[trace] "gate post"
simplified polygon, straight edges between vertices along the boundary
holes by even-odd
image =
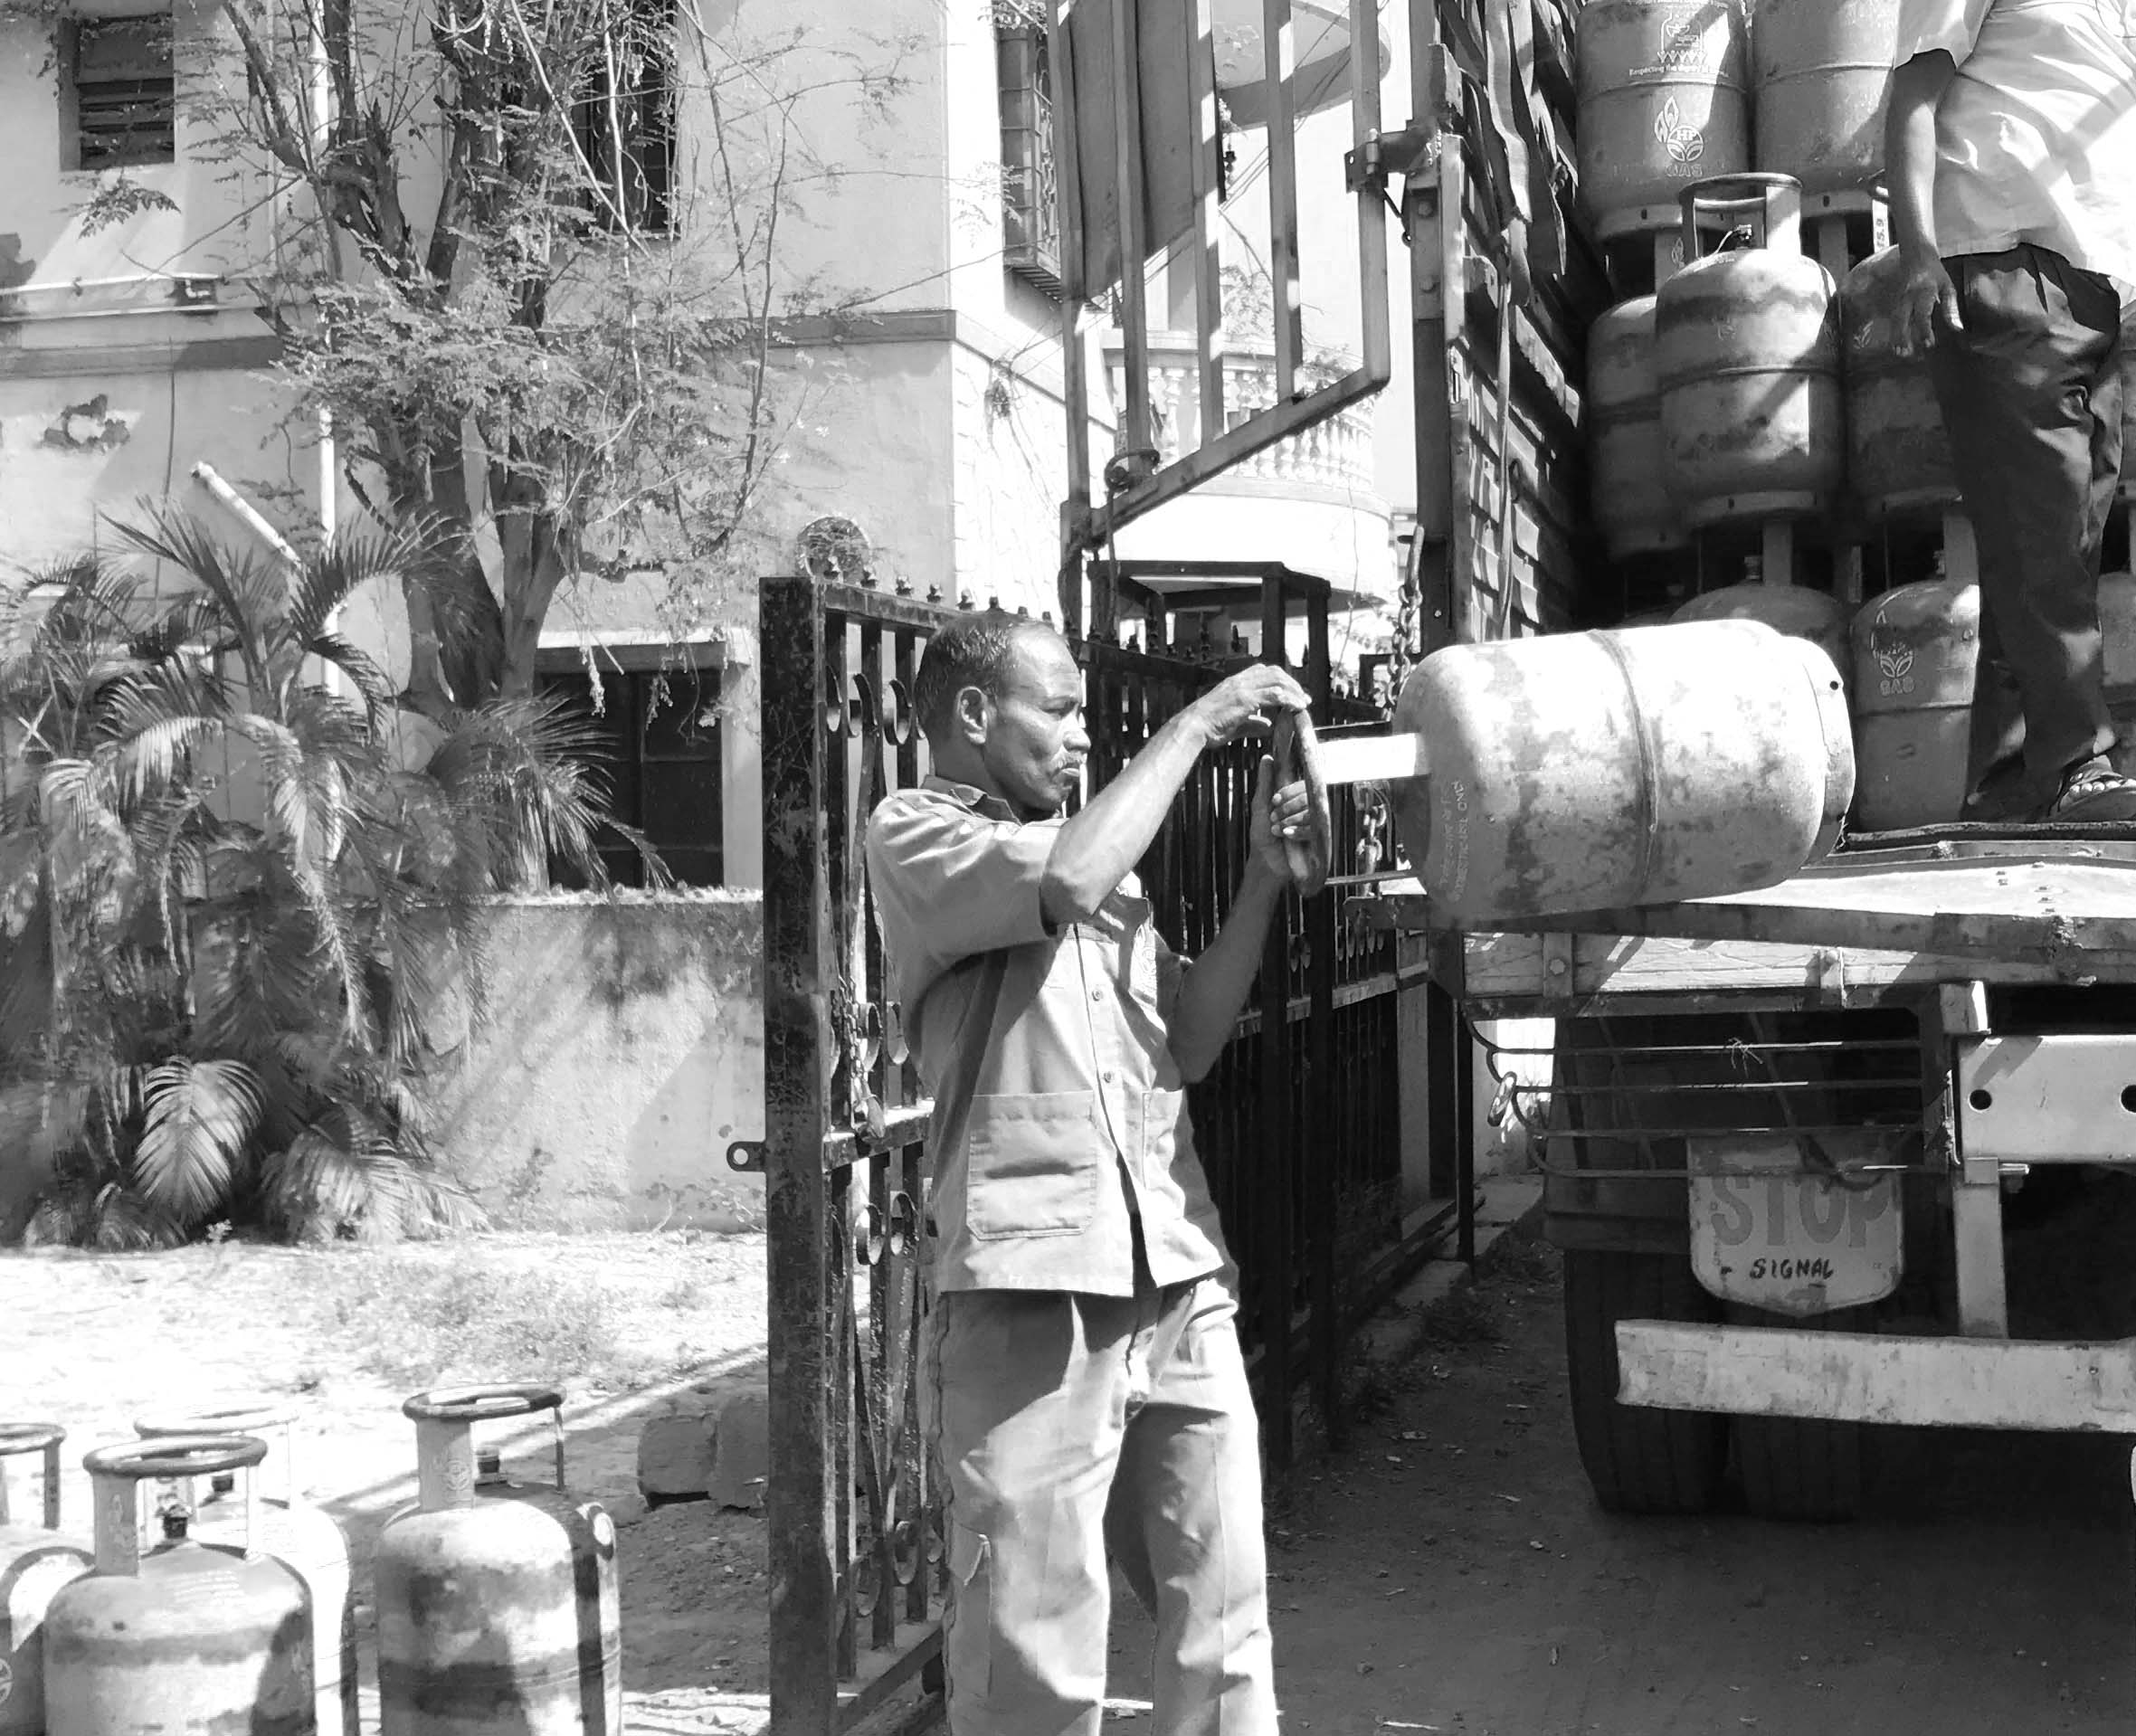
[[[821,603],[814,583],[805,577],[773,577],[761,584],[765,1147],[767,1250],[769,1659],[773,1728],[782,1736],[828,1736],[837,1720],[836,1593],[827,1331],[831,1319],[828,1188],[823,1153],[831,1058],[824,986],[835,976],[826,870],[830,844],[823,794],[826,692]]]

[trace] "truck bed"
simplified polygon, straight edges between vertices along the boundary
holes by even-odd
[[[1486,1018],[1603,1010],[1619,999],[1812,1009],[1869,1005],[1951,982],[2082,985],[2136,982],[2136,828],[2027,828],[2021,835],[1986,827],[1953,826],[1929,832],[1866,836],[1779,887],[1674,905],[1539,920],[1518,930],[1462,934],[1457,990]],[[1404,929],[1433,926],[1429,903],[1417,882],[1393,882],[1375,898],[1354,901],[1372,920]],[[1453,948],[1441,947],[1442,975],[1452,975]]]

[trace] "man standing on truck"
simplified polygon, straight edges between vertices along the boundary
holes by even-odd
[[[1235,1329],[1235,1280],[1193,1143],[1182,1087],[1208,1072],[1233,1031],[1289,876],[1283,842],[1306,811],[1304,785],[1277,790],[1264,757],[1251,806],[1251,847],[1229,917],[1205,953],[1185,966],[1157,934],[1133,872],[1204,750],[1261,731],[1271,710],[1305,708],[1306,695],[1281,669],[1257,665],[1233,675],[1165,724],[1116,778],[1069,819],[1060,816],[1089,752],[1076,659],[1050,627],[993,612],[954,621],[926,648],[915,682],[914,708],[929,744],[934,775],[876,808],[866,849],[892,981],[920,1072],[934,1096],[929,1431],[946,1488],[950,1597],[944,1651],[953,1736],[1098,1736],[1106,1673],[1110,1554],[1158,1624],[1153,1736],[1276,1736],[1257,1423]]]
[[[1969,765],[1969,821],[2136,821],[2136,782],[2115,773],[2108,757],[2117,737],[2106,707],[2098,593],[2102,538],[2121,467],[2122,311],[2136,280],[2136,6],[2124,0],[1903,0],[1885,137],[1892,220],[1905,273],[1898,344],[1907,353],[1927,348],[1957,477],[1978,545],[1983,619]]]

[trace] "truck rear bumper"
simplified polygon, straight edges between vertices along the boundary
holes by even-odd
[[[1662,1409],[1895,1424],[2060,1432],[2136,1432],[2136,1339],[2104,1342],[2015,1342],[1999,1339],[1922,1337],[1678,1323],[1655,1321],[1620,1321],[1616,1327],[1622,1403]]]

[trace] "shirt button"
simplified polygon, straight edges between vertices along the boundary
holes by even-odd
[[[1091,998],[1095,1003],[1103,1001],[1103,990],[1095,988],[1091,992]]]
[[[1110,1084],[1114,1082],[1115,1075],[1113,1070],[1106,1069],[1101,1074],[1101,1082]]]

